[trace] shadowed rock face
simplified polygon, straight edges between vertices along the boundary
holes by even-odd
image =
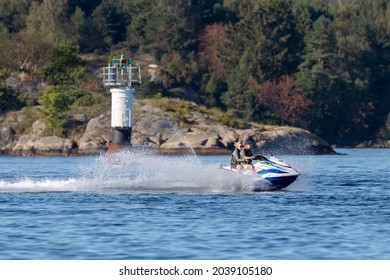
[[[334,154],[335,152],[326,141],[303,129],[291,127],[279,127],[266,131],[257,128],[245,129],[235,129],[222,125],[208,124],[207,117],[195,112],[192,126],[185,128],[181,128],[162,112],[159,108],[146,104],[141,110],[138,120],[133,123],[131,143],[134,148],[142,148],[153,149],[162,154],[176,154],[195,153],[201,155],[230,154],[236,141],[240,140],[244,142],[250,140],[255,144],[254,152],[261,154]],[[33,135],[23,135],[16,139],[11,128],[3,128],[0,136],[1,154],[20,155],[96,155],[106,151],[111,140],[110,114],[103,114],[89,120],[83,136],[77,142],[73,140],[54,136],[44,137],[41,132],[47,127],[42,121],[34,122],[32,129]]]
[[[334,151],[325,140],[305,130],[292,127],[281,127],[272,131],[268,131],[256,134],[252,137],[259,150],[266,154],[334,154]]]
[[[12,129],[8,127],[1,129],[0,134],[0,154],[9,154],[9,152],[12,148],[13,143],[15,136],[15,131]]]

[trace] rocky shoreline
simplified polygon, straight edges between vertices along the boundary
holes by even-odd
[[[172,120],[172,116],[158,107],[150,104],[141,104],[133,121],[132,136],[132,147],[136,149],[145,149],[161,155],[182,155],[186,154],[207,155],[230,155],[237,140],[245,141],[250,140],[255,144],[254,152],[265,155],[269,154],[280,155],[285,154],[310,155],[336,154],[332,146],[323,139],[306,130],[294,127],[282,126],[269,127],[258,125],[245,129],[237,129],[219,124],[208,115],[193,111],[189,117],[190,124],[180,126]],[[17,156],[76,156],[104,154],[107,150],[111,139],[111,121],[110,112],[88,119],[85,115],[81,114],[70,116],[68,120],[72,127],[76,124],[81,132],[78,136],[66,138],[47,135],[47,124],[41,119],[34,121],[27,130],[32,133],[19,135],[15,131],[16,127],[21,126],[25,118],[22,113],[16,114],[3,122],[0,134],[0,155]],[[370,142],[360,144],[357,148],[390,148],[390,140]]]
[[[187,127],[180,127],[167,116],[160,108],[147,104],[142,106],[136,120],[134,120],[132,132],[132,147],[136,149],[147,149],[159,154],[172,155],[190,154],[205,155],[229,155],[233,149],[234,143],[238,140],[244,141],[251,140],[255,145],[255,152],[263,154],[335,154],[331,146],[323,139],[303,129],[292,127],[274,127],[270,128],[256,127],[245,129],[235,129],[222,125],[209,122],[207,116],[197,112],[192,113],[192,124]],[[66,156],[99,155],[106,152],[111,138],[110,114],[106,113],[86,121],[86,128],[80,139],[63,138],[56,136],[45,136],[46,123],[42,120],[38,120],[33,123],[31,129],[32,133],[17,136],[12,127],[3,125],[0,135],[0,155],[25,156]]]

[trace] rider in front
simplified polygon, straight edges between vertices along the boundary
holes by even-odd
[[[252,163],[252,160],[256,158],[253,154],[251,150],[252,144],[253,146],[252,142],[248,141],[245,144],[245,145],[244,149],[241,150],[240,155],[244,162],[243,167],[244,167],[249,170],[254,170],[254,167]]]

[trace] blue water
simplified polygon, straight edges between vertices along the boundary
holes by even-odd
[[[251,184],[237,176],[218,169],[219,163],[229,162],[229,157],[214,156],[208,157],[185,156],[181,157],[156,156],[146,153],[125,153],[113,162],[101,157],[0,157],[0,259],[284,259],[390,259],[390,253],[390,172],[390,150],[359,149],[337,150],[348,155],[338,156],[278,156],[303,173],[289,188],[275,192],[253,192]]]

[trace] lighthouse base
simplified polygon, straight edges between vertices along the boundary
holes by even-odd
[[[131,147],[131,144],[126,145],[122,144],[118,144],[110,143],[109,144],[108,148],[107,153],[116,153],[121,151],[127,148]]]
[[[131,141],[130,143],[131,137],[131,128],[112,128],[112,140],[108,147],[108,151],[106,152],[112,153],[117,152],[126,148],[132,147],[131,146]]]

